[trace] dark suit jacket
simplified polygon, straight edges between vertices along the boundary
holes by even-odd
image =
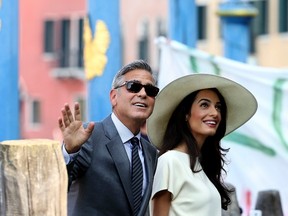
[[[82,147],[75,161],[67,166],[70,184],[72,180],[77,179],[79,189],[76,203],[72,215],[82,216],[100,216],[105,215],[114,216],[127,216],[132,215],[133,200],[131,188],[130,163],[123,144],[115,126],[112,121],[111,115],[101,122],[95,123],[95,127],[90,138]],[[143,197],[142,204],[140,209],[139,216],[147,214],[150,197],[152,188],[153,178],[157,163],[157,149],[144,139],[140,138],[143,148],[148,185]]]

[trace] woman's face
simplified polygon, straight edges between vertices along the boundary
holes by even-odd
[[[216,132],[221,120],[221,105],[218,95],[212,90],[206,89],[198,92],[194,101],[192,104],[190,111],[190,115],[187,115],[186,117],[191,130],[192,134],[196,140],[200,147],[201,147],[207,137],[215,135]]]

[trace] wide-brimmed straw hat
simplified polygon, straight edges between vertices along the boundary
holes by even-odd
[[[257,109],[257,101],[251,92],[241,85],[231,80],[220,76],[208,74],[193,74],[184,76],[173,81],[162,89],[156,98],[155,103],[154,110],[147,122],[147,130],[150,141],[157,147],[161,147],[165,131],[169,120],[173,112],[179,104],[186,96],[195,91],[203,89],[217,88],[224,98],[227,106],[227,110],[226,135],[238,128],[250,119],[255,113]]]

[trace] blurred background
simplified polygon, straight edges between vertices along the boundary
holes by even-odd
[[[1,100],[0,111],[1,115],[0,140],[42,138],[55,139],[61,141],[61,134],[58,128],[57,120],[65,103],[72,105],[78,100],[82,109],[82,117],[84,121],[97,121],[102,119],[111,112],[109,100],[109,92],[114,74],[125,64],[136,59],[146,59],[157,75],[160,69],[161,51],[156,41],[160,37],[167,38],[166,44],[170,41],[177,41],[191,49],[205,52],[212,56],[219,56],[241,62],[247,65],[286,71],[288,74],[288,5],[287,0],[174,0],[60,0],[0,0],[0,96]],[[247,200],[240,203],[244,206]],[[260,96],[265,97],[265,91]]]
[[[173,39],[171,31],[173,17],[182,15],[173,13],[171,7],[177,7],[177,1],[161,0],[148,0],[144,2],[139,0],[112,0],[108,2],[99,0],[90,1],[86,0],[48,0],[1,0],[0,7],[0,66],[1,74],[0,79],[2,103],[11,103],[11,106],[3,107],[1,113],[3,119],[12,123],[13,133],[4,124],[0,131],[0,140],[18,138],[58,138],[57,119],[65,102],[72,105],[76,100],[82,105],[83,120],[99,120],[111,111],[109,105],[103,111],[101,101],[97,104],[90,104],[94,110],[99,110],[99,114],[89,113],[89,81],[85,77],[83,58],[83,51],[84,45],[83,34],[84,18],[90,18],[90,26],[94,35],[97,16],[104,20],[110,32],[110,46],[107,53],[103,53],[107,58],[106,72],[113,76],[122,65],[139,58],[147,60],[156,73],[159,69],[159,49],[155,43],[155,39],[161,35]],[[249,40],[247,40],[248,52],[246,62],[250,64],[280,68],[288,68],[288,25],[287,0],[256,0],[243,3],[251,5],[257,10],[257,14],[251,16],[248,26]],[[214,55],[224,56],[223,38],[221,17],[220,13],[223,1],[213,0],[190,0],[188,4],[189,10],[193,12],[186,25],[193,30],[191,37],[194,41],[189,45]],[[107,98],[111,81],[111,77],[104,80],[108,83],[99,82],[103,89],[99,94]],[[17,102],[11,102],[16,94],[20,94]],[[239,52],[245,52],[246,47],[238,47]],[[232,44],[241,38],[234,38]],[[192,1],[195,5],[190,7]],[[13,86],[11,91],[9,86]]]

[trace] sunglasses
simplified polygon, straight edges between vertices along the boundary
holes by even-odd
[[[125,81],[123,84],[117,87],[115,87],[115,89],[125,86],[128,91],[133,93],[137,93],[144,87],[146,94],[151,97],[156,97],[159,91],[159,88],[150,84],[144,85],[136,81]]]

